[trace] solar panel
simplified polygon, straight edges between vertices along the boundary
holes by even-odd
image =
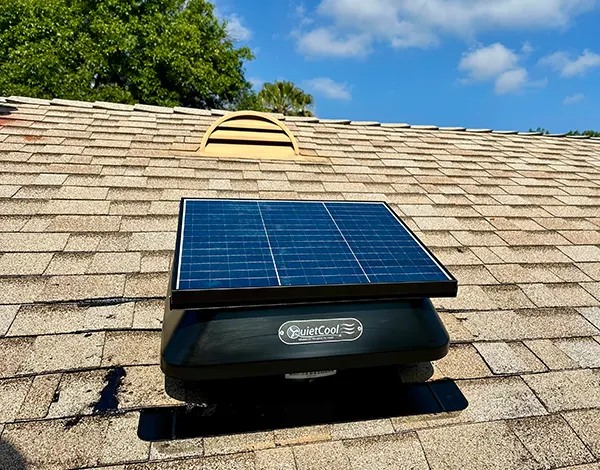
[[[457,288],[457,282],[385,203],[347,202],[182,199],[171,287],[171,303],[173,307],[264,305],[268,304],[413,297],[455,296]]]

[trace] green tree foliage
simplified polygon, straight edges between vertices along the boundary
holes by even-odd
[[[581,136],[600,137],[600,132],[595,131],[591,130],[588,130],[581,132],[577,130],[574,131],[572,130],[567,133],[567,135],[572,136]],[[529,132],[540,132],[544,134],[551,134],[548,130],[544,128],[539,127],[536,129],[531,128],[530,127]]]
[[[576,136],[585,136],[596,137],[600,137],[600,132],[595,131],[591,130],[587,130],[582,132],[578,131],[579,130],[573,131],[572,130],[567,133],[567,135]]]
[[[258,94],[258,101],[259,105],[264,111],[280,113],[285,115],[296,116],[313,116],[314,102],[313,96],[305,92],[289,81],[277,81],[273,83],[265,83]]]
[[[538,126],[535,130],[531,128],[530,127],[529,132],[538,132],[544,134],[550,134],[550,133],[547,129],[539,127]]]
[[[0,96],[21,95],[33,97],[112,101],[126,103],[142,103],[169,106],[180,105],[204,108],[217,107],[236,107],[237,102],[252,92],[244,76],[243,64],[254,57],[248,47],[237,48],[226,32],[225,24],[214,16],[212,4],[202,0],[0,0]]]
[[[254,90],[250,89],[241,94],[240,98],[237,101],[231,108],[235,110],[249,110],[262,112],[266,111],[261,102],[257,94]]]

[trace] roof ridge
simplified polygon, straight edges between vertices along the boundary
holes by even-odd
[[[317,117],[285,116],[279,113],[265,113],[279,120],[297,123],[340,125],[368,127],[384,127],[389,128],[451,132],[480,133],[490,133],[498,135],[511,135],[558,138],[564,138],[600,142],[600,138],[583,135],[577,136],[569,135],[565,133],[547,134],[540,132],[525,132],[514,130],[497,130],[486,128],[468,128],[457,126],[448,127],[431,125],[413,125],[405,123],[384,123],[376,121],[355,121],[344,119],[322,119]],[[181,114],[207,116],[222,116],[235,111],[220,109],[204,109],[183,107],[179,106],[171,107],[141,104],[132,105],[110,102],[96,101],[92,102],[54,98],[50,100],[18,96],[0,97],[0,103],[26,104],[44,106],[56,106],[106,109],[123,111],[142,112],[162,114]]]

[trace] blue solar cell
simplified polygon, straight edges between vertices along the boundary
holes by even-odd
[[[389,210],[384,204],[330,203],[325,203],[350,248],[371,282],[440,281],[449,279],[432,257],[428,254],[412,235]]]
[[[324,205],[312,203],[302,203],[261,202],[259,205],[267,231],[281,285],[355,284],[369,282]]]
[[[183,223],[176,289],[185,290],[223,288],[285,286],[304,286],[447,281],[452,279],[446,272],[383,203],[307,202],[276,201],[196,200],[184,200]]]
[[[185,202],[185,210],[183,224],[178,283],[177,289],[202,289],[277,286],[279,284],[265,229],[258,208],[257,202],[247,201],[220,201],[194,200]]]

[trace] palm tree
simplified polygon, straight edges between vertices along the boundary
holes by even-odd
[[[293,102],[293,98],[295,95],[295,85],[291,82],[283,82],[265,83],[259,93],[259,99],[262,105],[267,111],[288,114],[292,111]]]
[[[264,84],[258,96],[262,106],[266,111],[280,113],[286,115],[311,116],[313,115],[310,109],[314,106],[314,99],[311,95],[306,93],[289,81],[275,81],[277,82]]]
[[[300,90],[302,94],[298,98],[298,109],[296,115],[301,116],[307,117],[311,117],[315,114],[310,110],[314,108],[314,99],[311,94],[305,93]]]

